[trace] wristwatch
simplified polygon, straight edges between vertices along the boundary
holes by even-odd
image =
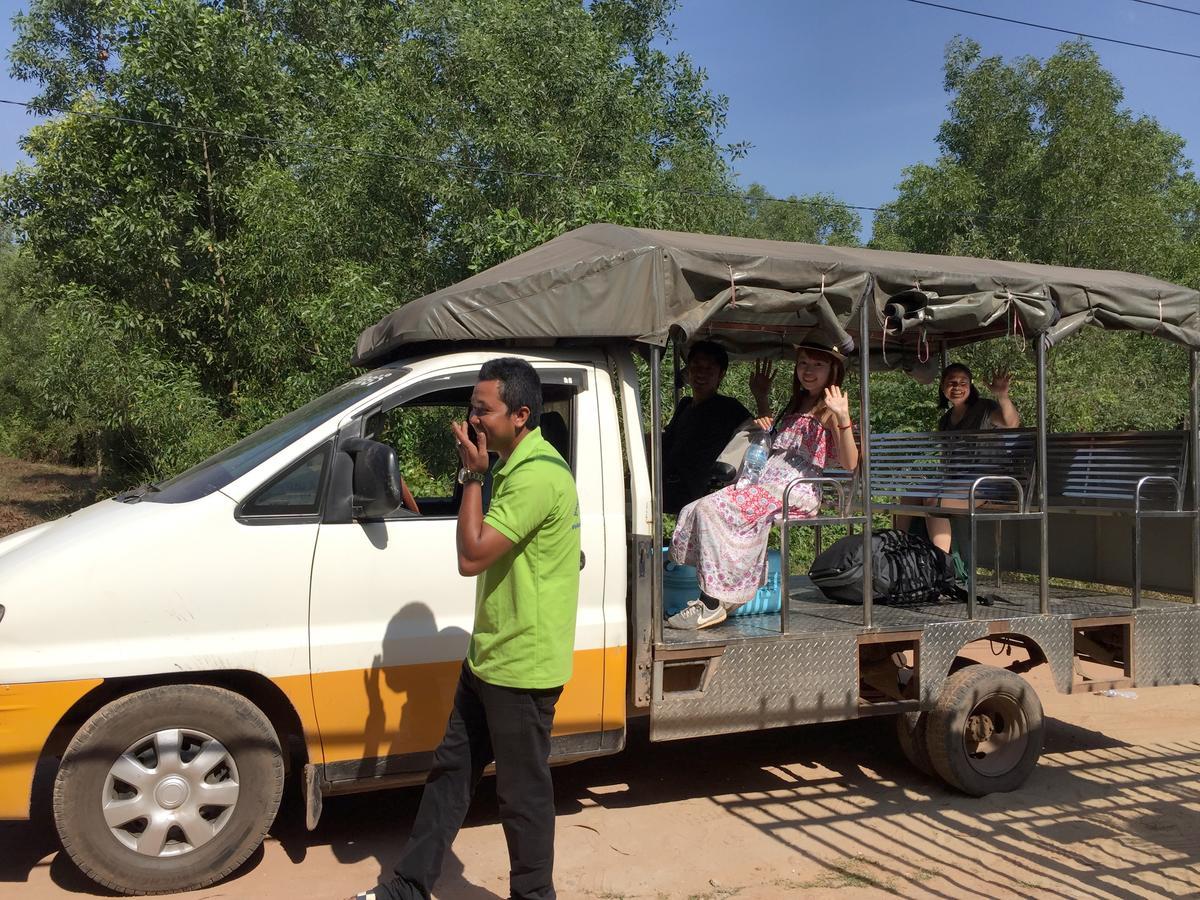
[[[476,482],[482,485],[485,480],[485,473],[474,471],[462,466],[459,471],[457,477],[457,481],[460,485],[464,485],[468,482]]]

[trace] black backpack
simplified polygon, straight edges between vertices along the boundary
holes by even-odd
[[[966,593],[956,582],[954,565],[950,556],[923,538],[896,530],[885,530],[872,533],[873,591],[876,600],[894,603],[925,603],[944,598],[965,601]],[[809,572],[811,580],[831,600],[862,604],[862,535],[851,535],[837,541],[815,558]]]

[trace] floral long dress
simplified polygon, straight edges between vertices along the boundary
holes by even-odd
[[[777,431],[770,456],[758,483],[741,488],[733,485],[696,500],[681,510],[671,543],[670,558],[678,564],[696,566],[701,590],[731,610],[751,600],[762,583],[769,532],[773,518],[781,512],[785,487],[797,477],[816,477],[837,460],[836,444],[824,426],[808,413],[784,417]],[[815,485],[806,484],[795,487],[790,496],[792,518],[810,518],[818,513],[821,495]]]

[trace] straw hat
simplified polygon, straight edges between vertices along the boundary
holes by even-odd
[[[822,353],[845,365],[846,357],[842,351],[831,343],[822,338],[814,336],[809,336],[802,342],[794,347],[796,351],[804,350]]]

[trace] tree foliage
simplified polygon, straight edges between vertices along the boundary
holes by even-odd
[[[1121,87],[1087,43],[1067,42],[1046,61],[1025,57],[1011,63],[984,55],[976,42],[958,39],[947,50],[944,85],[951,96],[948,115],[937,136],[942,153],[935,164],[916,164],[905,170],[898,198],[876,217],[873,246],[1137,272],[1200,287],[1200,189],[1180,137],[1124,107]],[[1147,336],[1084,331],[1051,352],[1051,422],[1059,429],[1171,428],[1187,413],[1186,352]],[[1016,395],[1027,419],[1033,411],[1032,364],[1013,342],[985,345],[962,354],[978,371],[1012,367],[1022,384]],[[889,399],[903,405],[915,390],[897,383]]]
[[[831,196],[773,198],[759,184],[739,192],[730,166],[747,147],[723,144],[727,99],[714,93],[691,58],[662,51],[674,0],[348,0],[334,4],[299,0],[32,0],[16,20],[13,73],[38,85],[36,106],[52,115],[23,138],[31,161],[0,179],[0,209],[14,236],[0,250],[0,450],[65,454],[153,477],[170,474],[343,379],[357,333],[396,305],[465,277],[574,227],[593,221],[787,240],[855,244],[861,225],[858,215]],[[1120,87],[1086,44],[1068,43],[1048,60],[1002,61],[961,40],[946,55],[949,115],[939,133],[940,159],[905,170],[899,197],[875,218],[875,246],[1124,269],[1200,284],[1200,192],[1178,137],[1124,108]],[[1150,427],[1175,423],[1182,407],[1183,354],[1150,338],[1084,334],[1054,352],[1058,427]],[[933,424],[933,389],[883,376],[875,387],[877,427],[912,428]],[[982,372],[1005,365],[1018,368],[1018,402],[1031,414],[1028,353],[1003,342],[964,354]]]
[[[3,208],[44,279],[29,297],[45,330],[40,402],[96,438],[99,448],[122,467],[165,475],[343,378],[357,332],[398,304],[465,276],[579,224],[597,220],[694,230],[737,230],[744,206],[704,195],[731,192],[730,158],[739,151],[720,145],[726,106],[689,59],[657,50],[672,4],[663,0],[427,0],[386,4],[365,0],[336,4],[273,0],[232,4],[211,0],[36,0],[16,20],[13,72],[41,87],[35,103],[57,114],[23,139],[33,164],[19,167],[2,183]]]

